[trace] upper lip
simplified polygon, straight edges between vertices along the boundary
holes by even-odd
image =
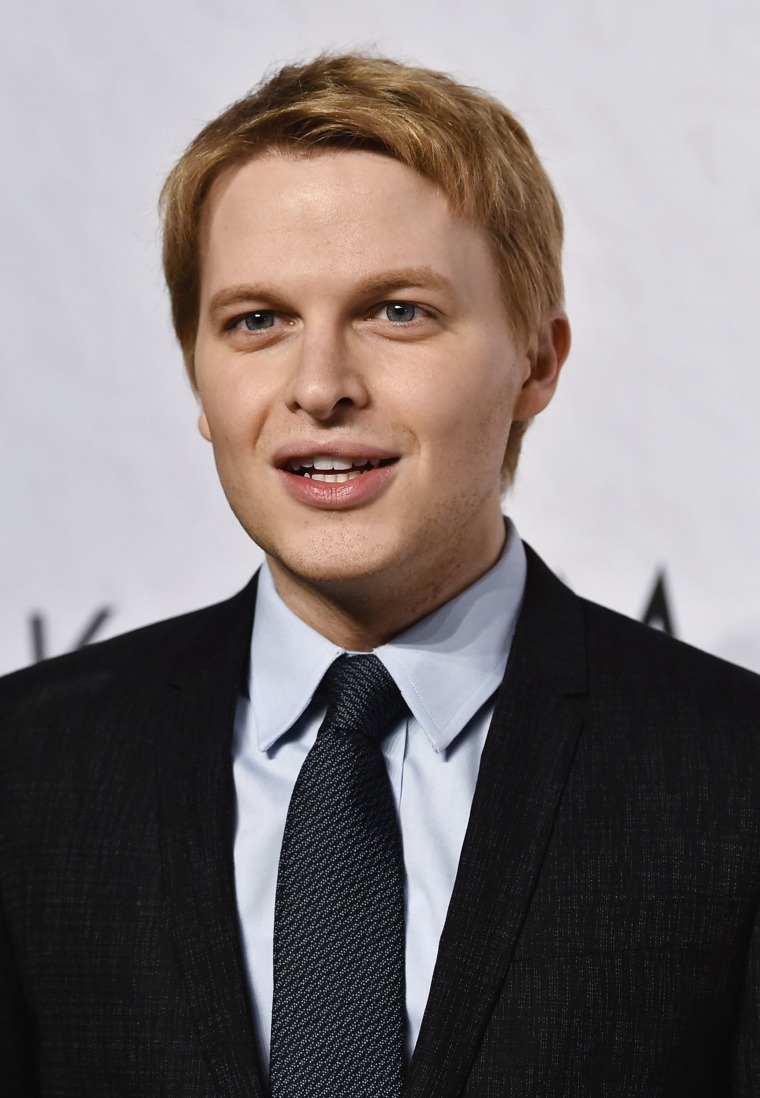
[[[371,444],[344,440],[314,442],[309,440],[305,440],[282,445],[273,454],[273,464],[278,468],[284,468],[305,459],[323,456],[334,456],[360,464],[368,459],[374,461],[387,461],[399,457],[398,453]]]

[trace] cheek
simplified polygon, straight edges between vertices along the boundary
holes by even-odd
[[[202,410],[200,424],[204,438],[203,422],[205,418],[214,447],[236,448],[254,444],[261,432],[262,425],[266,419],[266,402],[250,377],[226,374],[223,380],[199,379],[198,394]]]
[[[460,370],[441,377],[423,393],[419,393],[416,405],[419,434],[431,441],[435,441],[449,452],[472,448],[481,453],[491,448],[502,451],[506,444],[520,383],[511,370],[497,371],[493,369],[469,370],[465,364]]]

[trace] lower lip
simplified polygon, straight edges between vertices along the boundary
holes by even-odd
[[[377,497],[386,487],[394,475],[397,461],[389,465],[380,466],[341,483],[323,482],[282,469],[278,470],[286,490],[297,501],[312,507],[327,510],[339,510],[352,508],[369,502]]]

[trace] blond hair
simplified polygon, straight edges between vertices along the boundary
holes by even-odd
[[[210,123],[194,139],[167,178],[161,196],[164,232],[163,259],[175,330],[191,381],[194,385],[194,350],[198,321],[201,261],[200,237],[204,204],[214,181],[225,171],[277,147],[303,156],[334,149],[370,150],[392,157],[433,182],[443,191],[453,211],[481,228],[489,239],[515,336],[533,350],[543,319],[564,300],[561,264],[563,225],[559,203],[550,181],[523,127],[500,102],[437,71],[404,65],[390,59],[360,55],[321,55],[306,64],[285,66]],[[513,425],[505,459],[505,476],[513,475],[526,423]]]

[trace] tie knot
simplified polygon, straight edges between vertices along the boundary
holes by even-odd
[[[375,655],[338,657],[326,673],[322,684],[328,700],[327,712],[321,728],[340,733],[360,732],[370,738],[379,741],[403,716],[407,708],[402,696],[391,675]]]

